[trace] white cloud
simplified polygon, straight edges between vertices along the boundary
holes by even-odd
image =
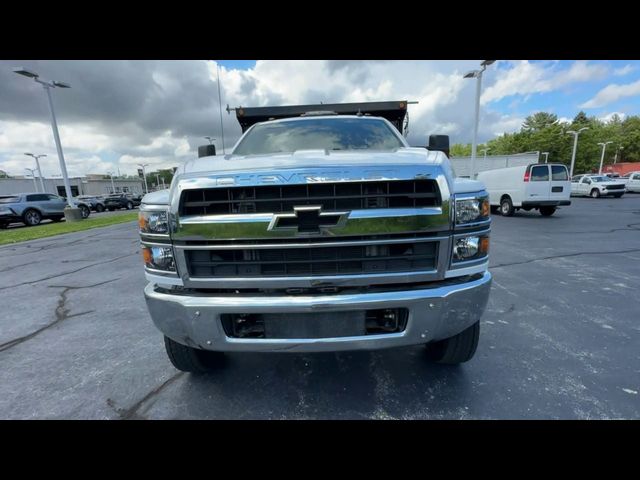
[[[623,67],[616,69],[614,69],[613,74],[613,75],[618,76],[624,76],[638,69],[637,68],[637,67],[630,64],[628,64]]]
[[[609,122],[615,114],[616,115],[622,120],[626,119],[627,114],[620,112],[611,112],[611,113],[598,117],[599,120],[605,122]]]
[[[620,85],[618,84],[611,84],[605,87],[601,90],[592,98],[579,106],[582,108],[597,108],[602,107],[616,101],[621,98],[638,95],[640,95],[640,80],[629,84]]]
[[[528,61],[512,62],[513,67],[500,75],[496,82],[485,89],[480,100],[483,105],[510,96],[549,92],[573,83],[584,82],[605,77],[608,72],[608,67],[601,63],[589,63],[585,61],[576,61],[567,69],[558,69],[558,63],[553,63],[549,66],[543,63],[532,63]]]

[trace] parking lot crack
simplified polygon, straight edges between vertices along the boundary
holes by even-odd
[[[157,396],[168,386],[183,376],[186,372],[179,372],[174,375],[158,386],[150,391],[145,396],[128,408],[117,408],[114,401],[110,398],[106,400],[107,404],[116,411],[122,420],[143,420],[147,418],[139,413],[139,409],[147,402],[151,399]]]
[[[35,337],[41,333],[55,326],[68,319],[85,315],[95,312],[93,310],[85,311],[69,315],[70,311],[66,306],[68,292],[75,290],[88,288],[92,288],[103,285],[120,279],[116,278],[91,285],[74,287],[75,286],[50,286],[50,288],[62,288],[55,310],[55,320],[52,322],[26,335],[9,341],[4,343],[0,344],[0,352],[2,352],[27,341]]]
[[[499,264],[490,266],[489,268],[492,269],[510,266],[522,265],[540,261],[544,261],[549,260],[560,258],[566,258],[585,255],[603,255],[616,254],[633,253],[640,252],[640,249],[629,249],[631,250],[608,251],[581,252],[557,255],[545,257],[536,258],[524,261]]]
[[[31,285],[56,278],[79,272],[80,271],[100,265],[109,263],[131,256],[137,255],[137,252],[99,262],[84,266],[74,270],[69,271],[59,274],[52,275],[41,279],[29,281],[7,286],[3,287],[0,287],[0,291],[7,289],[14,288],[25,285]]]

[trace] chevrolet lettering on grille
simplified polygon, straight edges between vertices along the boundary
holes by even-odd
[[[342,212],[322,212],[322,206],[317,205],[315,206],[297,206],[293,208],[293,213],[275,214],[267,229],[270,230],[295,230],[297,234],[301,235],[308,234],[318,234],[325,228],[340,226],[344,225],[350,212],[346,211]]]

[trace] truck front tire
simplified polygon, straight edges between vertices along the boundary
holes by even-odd
[[[480,323],[478,321],[459,334],[449,338],[431,343],[426,345],[427,351],[427,357],[431,360],[441,364],[456,365],[470,360],[474,355],[479,342]]]
[[[186,346],[176,342],[165,336],[164,340],[166,352],[170,360],[174,367],[181,371],[201,374],[211,372],[221,367],[224,360],[224,354],[220,352],[207,351]]]

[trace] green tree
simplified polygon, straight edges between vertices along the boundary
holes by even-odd
[[[522,131],[540,131],[553,125],[558,120],[557,115],[551,113],[545,112],[537,112],[537,113],[527,116],[522,126]]]

